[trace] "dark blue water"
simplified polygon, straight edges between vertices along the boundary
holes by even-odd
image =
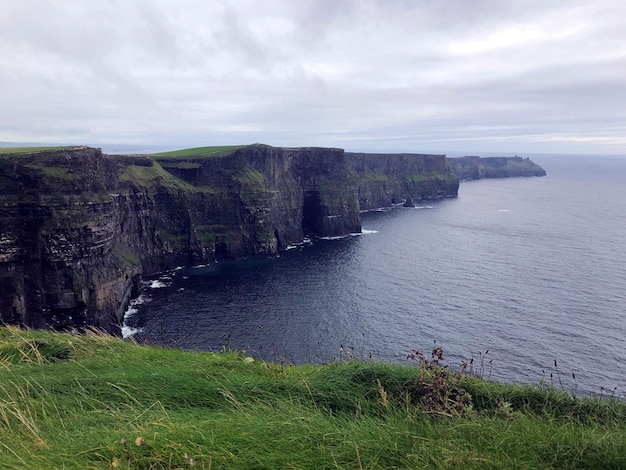
[[[532,383],[558,381],[554,362],[556,358],[563,387],[589,393],[601,393],[601,388],[623,394],[626,389],[626,158],[535,156],[535,160],[547,170],[548,177],[487,180],[462,183],[458,198],[428,203],[415,209],[402,208],[362,214],[364,234],[336,240],[322,240],[290,250],[278,258],[250,260],[175,271],[147,288],[126,325],[140,330],[137,339],[196,349],[218,350],[224,347],[247,350],[249,354],[269,360],[298,363],[327,361],[352,357],[400,362],[414,349],[429,351],[435,339],[444,349],[444,355],[452,366],[472,357],[486,366],[484,375],[500,381]]]

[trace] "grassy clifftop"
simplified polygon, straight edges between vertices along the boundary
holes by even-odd
[[[141,346],[94,332],[82,336],[0,327],[0,460],[2,468],[414,468],[626,468],[626,404],[614,400],[576,399],[553,390],[490,383],[473,378],[447,376],[436,368],[356,362],[291,367],[254,360],[239,352],[202,353]]]
[[[51,150],[60,150],[65,149],[70,147],[66,146],[53,146],[51,147],[4,147],[0,148],[0,155],[24,155],[36,153]]]
[[[242,145],[234,146],[214,146],[191,148],[184,149],[159,153],[152,155],[155,159],[186,158],[208,158],[221,157],[230,155],[240,148],[245,147]]]

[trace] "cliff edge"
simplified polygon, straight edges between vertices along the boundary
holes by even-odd
[[[445,155],[403,154],[383,154],[345,153],[353,179],[356,183],[358,190],[359,205],[362,210],[370,210],[402,203],[409,205],[416,201],[458,196],[459,180],[451,171]]]
[[[546,172],[543,168],[529,159],[516,156],[514,157],[492,157],[466,156],[464,157],[448,158],[449,165],[453,173],[461,180],[472,180],[484,178],[528,177],[533,176],[545,176]]]
[[[258,144],[246,146],[200,148],[154,155],[104,155],[99,149],[82,147],[6,152],[0,153],[0,322],[43,328],[79,328],[90,325],[118,333],[128,301],[138,294],[140,276],[188,265],[207,264],[227,259],[274,255],[307,236],[339,236],[361,231],[360,211],[404,201],[457,196],[458,180],[449,170],[444,156],[347,154],[341,149],[319,148],[279,148]]]

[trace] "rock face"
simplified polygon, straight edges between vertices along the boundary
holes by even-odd
[[[125,302],[136,292],[140,264],[127,249],[122,249],[122,240],[128,233],[120,229],[130,208],[126,206],[127,200],[119,193],[116,163],[113,159],[103,159],[99,151],[85,147],[59,152],[45,152],[35,155],[2,156],[0,163],[0,320],[35,327],[57,327],[91,325],[108,326],[112,317],[121,318]]]
[[[368,210],[386,207],[396,204],[448,197],[458,196],[459,180],[450,170],[445,155],[399,154],[381,154],[345,153],[352,176],[357,185],[358,190],[359,204],[361,210]]]
[[[118,333],[128,301],[138,293],[140,276],[187,265],[202,264],[259,255],[274,255],[307,236],[338,236],[361,231],[359,211],[403,201],[456,195],[458,181],[447,169],[444,156],[373,155],[347,154],[341,149],[309,148],[278,148],[253,144],[210,156],[109,156],[94,148],[78,147],[30,153],[0,155],[0,321],[40,328],[98,327]]]
[[[466,156],[458,158],[448,158],[449,165],[453,173],[461,180],[472,180],[484,178],[500,178],[511,177],[546,176],[545,170],[528,158],[517,157],[488,157]]]

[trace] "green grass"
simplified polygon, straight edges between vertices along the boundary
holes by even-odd
[[[438,172],[431,173],[423,174],[406,175],[406,181],[412,183],[419,183],[431,181],[438,181],[453,182],[458,179],[453,173],[449,172],[450,173]]]
[[[150,166],[138,165],[133,165],[121,166],[119,170],[119,176],[121,181],[130,181],[140,186],[149,187],[158,187],[179,188],[187,190],[195,190],[192,185],[178,178],[161,167],[160,163],[154,162]]]
[[[216,224],[200,224],[194,226],[194,230],[195,236],[197,240],[204,244],[210,244],[216,242],[220,238],[224,238],[228,231],[228,227],[224,225]]]
[[[74,171],[69,168],[45,165],[45,164],[34,163],[25,165],[27,167],[38,171],[47,178],[53,178],[58,180],[69,181],[78,181],[84,178],[86,175]]]
[[[366,172],[368,173],[361,174],[355,177],[355,181],[359,184],[363,185],[368,183],[387,182],[391,180],[389,176],[382,173],[370,172]]]
[[[66,146],[54,146],[52,147],[12,147],[0,148],[0,155],[10,155],[25,154],[29,154],[51,150],[61,150],[70,147]]]
[[[140,265],[140,261],[135,254],[130,251],[128,247],[118,242],[113,244],[113,253],[116,258],[121,266],[126,268]]]
[[[179,161],[174,162],[170,161],[163,161],[162,159],[160,163],[163,168],[169,169],[168,168],[182,169],[185,170],[194,169],[198,169],[203,166],[199,163],[195,162]]]
[[[237,146],[214,146],[191,148],[158,153],[153,155],[154,158],[158,159],[166,157],[169,158],[173,157],[180,158],[199,157],[206,158],[227,156],[232,154],[238,149],[244,147],[242,144]]]
[[[266,190],[266,179],[264,174],[252,168],[248,167],[244,167],[237,172],[232,178],[237,181],[241,184],[257,190]]]
[[[453,182],[457,180],[457,178],[452,172],[429,172],[429,173],[405,175],[405,181],[409,183],[421,183],[433,181],[438,181]],[[393,178],[385,174],[373,172],[369,172],[355,178],[356,183],[360,185],[364,185],[372,183],[382,183],[391,182]]]
[[[626,468],[626,404],[614,400],[576,399],[550,389],[514,386],[464,378],[459,383],[472,394],[472,405],[459,412],[425,408],[419,395],[424,376],[416,366],[353,362],[291,367],[254,360],[236,352],[206,353],[142,346],[91,331],[82,336],[0,327],[0,467],[9,469],[170,468],[268,468],[355,469],[418,468],[607,468]]]

